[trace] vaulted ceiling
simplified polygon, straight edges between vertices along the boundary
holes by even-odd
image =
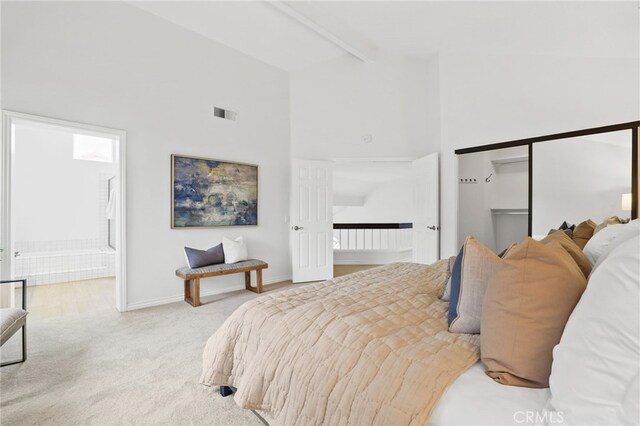
[[[149,12],[244,53],[271,65],[290,71],[306,67],[344,54],[343,50],[267,3],[263,1],[147,1],[131,3]]]
[[[637,1],[571,1],[567,2],[535,1],[526,2],[390,1],[267,2],[262,1],[144,1],[131,4],[286,71],[295,71],[346,54],[350,47],[362,48],[367,54],[379,50],[412,57],[426,57],[440,53],[468,53],[635,58],[639,57],[639,10]]]

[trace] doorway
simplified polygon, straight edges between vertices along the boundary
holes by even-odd
[[[417,159],[389,158],[335,159],[331,161],[294,160],[292,168],[291,217],[291,249],[293,282],[318,281],[388,263],[408,261],[429,264],[439,259],[439,155],[435,153]]]
[[[356,270],[355,265],[374,266],[396,262],[411,261],[413,257],[412,228],[414,198],[412,168],[412,161],[383,161],[368,160],[364,161],[339,161],[334,164],[333,185],[334,185],[333,224],[334,269]]]
[[[27,300],[32,316],[47,318],[70,314],[80,314],[104,310],[126,311],[125,248],[125,132],[117,130],[19,113],[3,111],[2,188],[2,279],[27,279]],[[10,289],[11,294],[2,294],[2,304],[19,303],[20,292]]]

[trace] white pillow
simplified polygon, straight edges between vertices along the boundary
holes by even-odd
[[[619,244],[591,276],[586,290],[567,322],[560,342],[554,349],[550,387],[551,395],[549,406],[564,417],[564,425],[603,424],[640,424],[640,414],[637,410],[640,397],[640,389],[637,385],[640,348],[640,235]]]
[[[622,229],[620,229],[607,247],[603,250],[598,259],[596,263],[592,269],[591,274],[602,264],[615,249],[617,247],[625,242],[630,239],[640,235],[640,223],[637,219],[628,224],[622,225]]]
[[[247,248],[243,240],[242,235],[234,240],[224,237],[223,238],[222,242],[225,259],[225,264],[234,263],[241,261],[247,260],[248,258]]]
[[[637,219],[625,224],[614,224],[606,227],[596,234],[588,241],[583,250],[584,253],[589,260],[592,266],[596,264],[601,255],[605,253],[615,239],[630,232],[632,233],[640,228],[640,221]]]

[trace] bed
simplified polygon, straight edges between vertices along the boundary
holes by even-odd
[[[564,325],[559,342],[552,347],[553,358],[547,387],[504,386],[489,379],[479,358],[480,335],[448,332],[448,303],[442,299],[449,275],[451,259],[430,265],[396,263],[320,283],[294,287],[257,298],[240,306],[208,340],[203,356],[203,385],[238,388],[233,398],[239,406],[258,411],[272,424],[494,425],[523,424],[640,424],[640,370],[637,363],[640,352],[640,220],[605,228],[589,240],[583,251],[591,265],[587,288]],[[557,296],[560,284],[556,289],[532,301],[547,303],[547,294]],[[543,245],[526,240],[521,246],[533,252],[531,245]],[[531,278],[533,287],[549,277]],[[482,345],[493,336],[485,333]],[[516,340],[505,342],[507,350]],[[562,250],[556,256],[569,258]],[[543,356],[539,348],[528,348]],[[576,261],[574,273],[581,271]]]
[[[472,424],[513,422],[514,409],[539,409],[548,396],[544,390],[505,388],[485,376],[479,362],[479,335],[449,333],[446,319],[448,303],[440,299],[449,275],[449,262],[444,260],[430,266],[408,263],[395,263],[328,281],[294,288],[255,299],[241,306],[209,340],[204,352],[201,382],[208,386],[231,386],[238,389],[233,397],[240,407],[261,411],[275,424]],[[499,404],[500,416],[486,412],[482,418],[472,411],[460,410],[459,400],[469,399],[469,407],[480,407],[491,402],[492,395],[510,403],[509,407]]]

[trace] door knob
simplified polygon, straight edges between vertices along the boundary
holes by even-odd
[[[440,230],[440,228],[441,227],[437,226],[433,225],[435,226],[427,226],[428,229],[436,231],[434,230]]]
[[[290,229],[297,231],[303,229],[303,227],[295,226],[294,226]]]

